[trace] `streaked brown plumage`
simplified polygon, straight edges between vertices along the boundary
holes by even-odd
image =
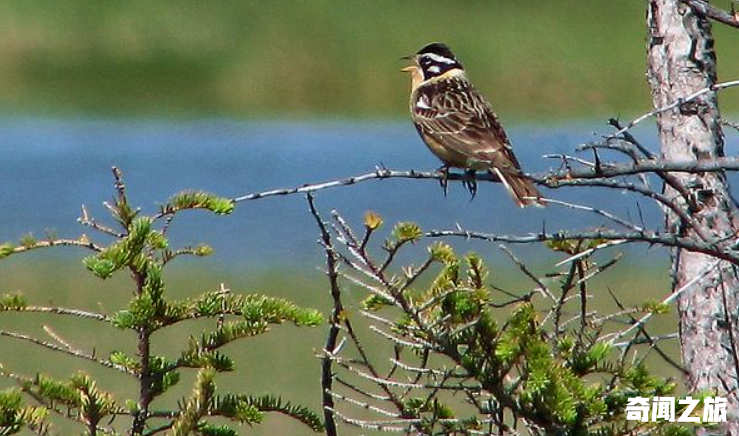
[[[510,145],[509,139],[489,104],[470,82],[462,66],[446,45],[435,43],[423,48],[412,58],[416,64],[404,69],[412,74],[412,89],[410,101],[410,109],[413,121],[422,139],[433,153],[443,162],[444,166],[476,171],[489,171],[499,178],[519,206],[544,205],[541,196],[532,181],[524,175]]]

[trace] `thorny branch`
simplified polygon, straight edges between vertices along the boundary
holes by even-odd
[[[731,1],[731,12],[725,11],[712,5],[706,0],[679,0],[683,3],[691,7],[698,15],[715,20],[716,21],[732,27],[739,28],[739,14],[736,9],[736,1]]]
[[[553,434],[564,429],[552,418],[543,419],[533,406],[519,400],[520,389],[524,389],[527,372],[518,363],[499,369],[490,369],[485,365],[495,365],[494,350],[483,351],[490,360],[480,366],[467,363],[473,345],[454,342],[471,335],[482,334],[478,327],[480,315],[467,319],[455,319],[457,315],[444,313],[446,305],[461,293],[474,293],[477,287],[484,288],[484,273],[476,261],[470,260],[470,282],[449,288],[444,283],[444,272],[429,281],[433,284],[428,294],[407,282],[418,280],[418,276],[439,273],[426,262],[419,267],[398,268],[395,261],[377,261],[368,253],[373,244],[370,237],[358,238],[349,225],[337,212],[333,212],[333,223],[323,223],[309,194],[308,201],[321,233],[321,242],[333,263],[338,260],[348,268],[346,272],[330,266],[329,279],[335,306],[350,312],[341,301],[340,279],[359,286],[370,294],[364,304],[366,309],[357,312],[369,323],[368,330],[393,350],[380,354],[368,352],[355,342],[361,358],[347,357],[353,354],[346,344],[353,342],[356,334],[345,328],[330,329],[329,341],[339,346],[327,346],[322,357],[336,368],[331,374],[338,385],[324,384],[325,393],[331,398],[323,403],[332,419],[366,430],[404,433],[409,435],[444,434],[521,434],[506,418],[508,412],[514,421],[526,426],[530,434]],[[589,331],[600,332],[607,323],[626,323],[638,309],[624,310],[605,317],[587,309],[588,282],[616,263],[618,257],[599,265],[592,260],[592,252],[587,244],[576,244],[574,251],[589,253],[578,257],[569,252],[570,273],[556,292],[508,249],[503,247],[511,259],[535,286],[535,291],[500,306],[490,303],[488,307],[501,307],[507,311],[541,293],[544,301],[544,321],[564,315],[567,319],[544,336],[556,345],[573,333],[577,339],[576,347],[586,350],[596,344]],[[440,409],[460,402],[472,407],[480,413],[471,428],[469,418],[451,417]],[[440,246],[432,246],[430,259],[434,263],[453,262]],[[386,241],[382,246],[395,260],[402,236],[400,240]],[[387,376],[380,376],[375,369],[384,360],[390,360],[391,369]],[[390,312],[384,317],[376,311],[385,305],[394,307],[401,315],[398,319]],[[354,417],[350,409],[358,409],[379,416],[375,419]],[[623,331],[621,339],[637,328],[649,339],[644,322]],[[657,336],[646,344],[652,346],[670,336]],[[500,339],[493,336],[481,341],[492,346]],[[453,277],[463,275],[455,266]],[[630,347],[642,343],[636,338]],[[484,422],[487,432],[478,429]],[[351,271],[361,273],[359,277],[351,275]],[[427,232],[425,237],[434,237],[433,232]],[[578,291],[568,296],[570,288]],[[485,375],[489,369],[495,376]],[[424,239],[421,234],[414,242]],[[609,370],[599,367],[597,372]]]
[[[637,163],[615,164],[596,169],[592,167],[580,168],[574,168],[568,171],[530,175],[531,179],[543,186],[554,189],[564,186],[572,186],[567,181],[583,179],[602,179],[646,173],[665,172],[684,172],[688,173],[734,171],[739,171],[739,158],[722,158],[709,161],[691,161],[681,162],[661,160],[642,160]],[[383,168],[378,168],[374,171],[359,175],[321,183],[307,184],[297,187],[272,190],[249,194],[231,199],[236,203],[257,200],[270,197],[312,193],[327,189],[350,186],[365,182],[376,180],[395,179],[439,180],[445,175],[434,171],[398,170]],[[471,180],[469,175],[451,172],[448,176],[448,180],[459,181]],[[476,174],[475,179],[481,181],[498,182],[496,175],[486,174]],[[585,181],[576,186],[592,186]]]
[[[321,242],[326,252],[327,273],[331,288],[331,294],[334,304],[330,319],[330,328],[324,349],[324,356],[322,360],[322,374],[321,378],[326,436],[338,436],[335,420],[333,415],[334,401],[332,394],[333,381],[332,358],[339,350],[338,341],[342,317],[344,312],[338,280],[337,260],[333,248],[331,237],[315,206],[312,195],[308,193],[307,199],[311,213],[321,231]]]
[[[480,378],[485,370],[473,370],[464,363],[469,350],[461,353],[449,342],[478,328],[480,317],[453,322],[453,315],[442,316],[436,311],[461,290],[436,291],[425,300],[416,293],[419,277],[433,273],[434,255],[417,267],[401,268],[402,274],[395,273],[396,254],[413,238],[384,243],[385,258],[377,262],[369,253],[373,228],[366,223],[366,234],[357,238],[349,224],[335,211],[332,224],[321,221],[311,194],[321,190],[386,179],[438,180],[445,175],[436,172],[391,170],[383,167],[361,175],[320,183],[255,193],[231,199],[236,203],[284,195],[307,194],[311,211],[321,231],[321,243],[326,251],[334,308],[333,323],[324,353],[324,406],[335,432],[335,419],[360,428],[416,434],[435,434],[432,429],[441,423],[447,426],[439,435],[454,430],[462,434],[518,434],[517,427],[510,428],[505,410],[532,435],[561,431],[551,419],[544,419],[514,396],[528,374],[518,363],[500,371],[494,380]],[[512,244],[546,243],[568,254],[556,267],[568,264],[568,272],[557,274],[562,288],[554,289],[508,249],[501,246],[524,275],[534,283],[534,290],[524,295],[514,295],[506,304],[487,303],[490,309],[531,302],[541,292],[547,302],[543,324],[551,320],[555,327],[543,336],[554,343],[574,332],[576,349],[587,350],[600,341],[621,350],[619,365],[627,365],[626,356],[633,354],[635,362],[638,346],[646,346],[680,369],[679,365],[657,345],[661,340],[674,339],[675,335],[649,335],[646,324],[658,310],[622,307],[615,313],[600,315],[589,304],[588,282],[618,262],[619,255],[599,266],[592,259],[597,252],[626,243],[643,243],[704,253],[717,259],[712,268],[739,264],[739,237],[713,233],[698,224],[693,216],[701,210],[700,200],[674,174],[739,171],[739,158],[686,161],[661,160],[641,144],[629,130],[657,114],[681,108],[685,104],[723,89],[739,86],[738,80],[707,88],[649,112],[622,126],[616,119],[609,122],[617,130],[600,141],[580,148],[593,153],[592,160],[563,154],[547,156],[560,160],[560,169],[528,176],[539,185],[550,188],[598,187],[631,192],[653,200],[661,209],[672,212],[682,220],[683,230],[673,233],[646,228],[643,218],[638,224],[604,209],[547,198],[549,204],[587,212],[608,220],[617,227],[570,231],[541,232],[519,235],[502,235],[462,229],[426,231],[416,237],[433,239],[454,237]],[[392,347],[388,376],[380,376],[370,354],[362,347],[347,318],[336,314],[347,312],[341,300],[340,278],[368,292],[367,310],[358,311],[370,325],[368,329]],[[447,400],[443,392],[459,392],[474,409],[484,415],[488,433],[467,427],[463,418],[443,418],[435,407]],[[710,270],[697,275],[680,290],[664,299],[658,306],[672,304],[681,293],[691,292]],[[471,177],[481,181],[500,182],[493,174],[451,173],[448,179],[469,182]],[[345,405],[380,414],[382,419],[357,419],[340,409]],[[377,306],[392,306],[406,317],[401,323],[376,313]],[[607,162],[597,153],[599,149],[615,150],[627,160]],[[650,185],[650,173],[675,192],[669,195]],[[628,324],[625,329],[602,335],[607,323]],[[361,358],[344,358],[348,342],[353,343]],[[448,359],[442,368],[432,355],[443,355]],[[331,367],[348,372],[347,377],[330,372]],[[619,373],[612,376],[611,387],[624,377]],[[380,407],[377,403],[390,403],[396,411]],[[642,317],[633,316],[641,311],[647,311]],[[353,394],[371,401],[356,399]],[[415,397],[420,403],[408,402]]]

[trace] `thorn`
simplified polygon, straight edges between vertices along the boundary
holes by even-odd
[[[601,166],[601,161],[598,152],[596,148],[593,148],[594,160],[594,169],[596,174],[600,174],[602,169]]]
[[[641,228],[645,228],[646,226],[642,209],[641,208],[640,204],[637,200],[636,205],[640,221],[641,227]]]

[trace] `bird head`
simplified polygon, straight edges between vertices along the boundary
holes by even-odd
[[[441,75],[451,70],[456,69],[463,70],[463,66],[457,59],[449,47],[445,44],[436,42],[429,44],[420,49],[415,55],[408,56],[402,59],[413,61],[412,65],[402,69],[402,71],[409,72],[414,76],[414,81],[418,79],[425,81]]]

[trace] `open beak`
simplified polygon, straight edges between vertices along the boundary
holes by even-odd
[[[402,72],[412,72],[417,69],[416,65],[411,65],[399,70]],[[416,56],[414,55],[408,55],[410,56],[405,56],[401,58],[401,60],[408,61],[415,61]]]

